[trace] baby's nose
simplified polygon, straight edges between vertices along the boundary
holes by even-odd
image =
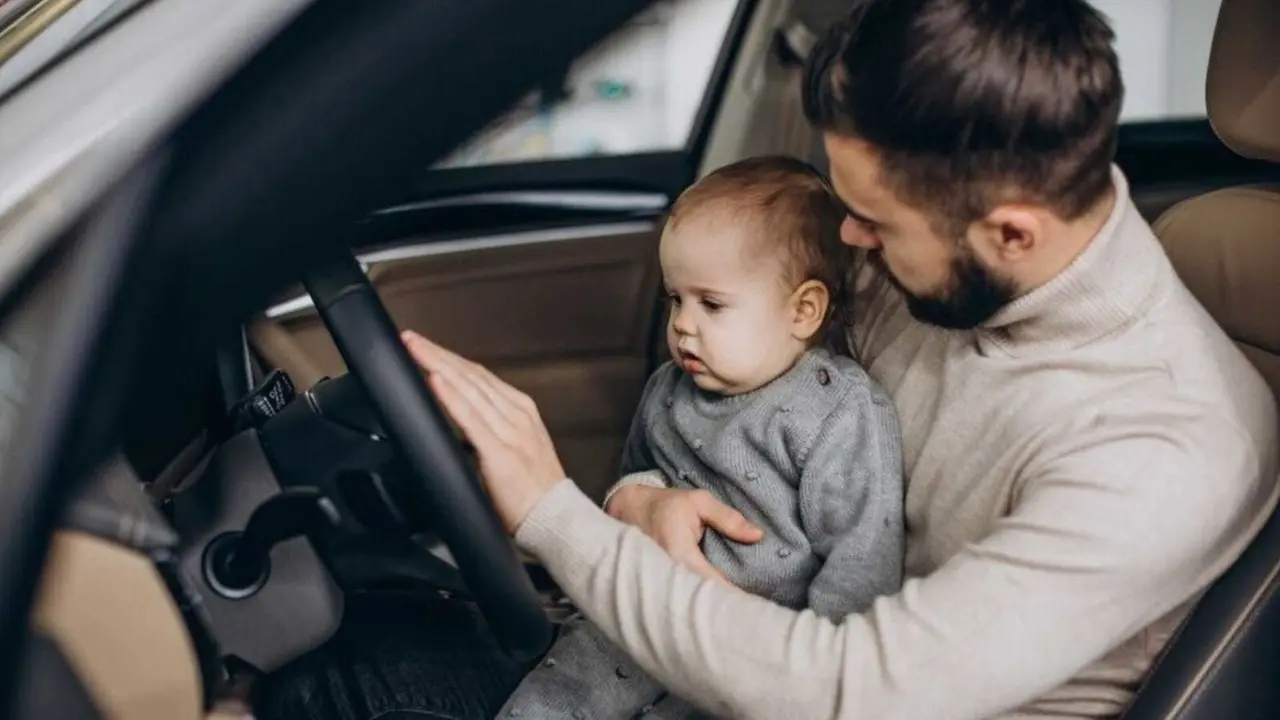
[[[690,335],[694,333],[696,327],[689,313],[678,310],[674,310],[675,314],[673,318],[673,329],[678,333],[684,335]]]

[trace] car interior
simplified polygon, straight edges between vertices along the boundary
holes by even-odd
[[[346,593],[376,586],[438,595],[479,606],[501,651],[520,659],[540,655],[567,605],[548,576],[511,546],[476,482],[472,459],[396,338],[409,327],[486,365],[536,400],[570,476],[596,500],[614,482],[622,442],[647,375],[666,357],[656,244],[663,213],[681,190],[709,169],[754,153],[790,153],[822,166],[821,144],[800,114],[799,70],[815,32],[844,11],[848,3],[741,0],[703,3],[724,39],[706,54],[706,82],[685,132],[668,144],[611,155],[467,164],[477,141],[502,133],[510,114],[563,101],[569,86],[622,93],[591,75],[593,57],[661,22],[662,3],[628,0],[307,3],[300,0],[264,9],[243,3],[241,54],[188,96],[179,118],[146,142],[124,135],[97,170],[71,163],[23,214],[0,215],[0,233],[19,233],[66,187],[98,187],[81,208],[56,206],[66,218],[45,248],[0,249],[0,292],[0,522],[11,528],[0,554],[0,687],[12,718],[248,718],[243,682],[274,673],[325,643],[342,621]],[[1206,87],[1208,119],[1122,126],[1117,161],[1187,286],[1280,395],[1280,328],[1269,312],[1280,268],[1280,6],[1272,0],[1223,0],[1215,26]],[[1273,517],[1241,559],[1205,592],[1144,683],[1126,719],[1280,718],[1280,598],[1280,522]],[[0,127],[24,110],[53,102],[40,93],[128,43],[107,33],[0,100]],[[120,28],[170,28],[195,0],[142,2]],[[442,67],[472,68],[471,80]]]

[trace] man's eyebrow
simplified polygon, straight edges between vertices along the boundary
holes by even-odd
[[[861,212],[855,209],[846,202],[835,190],[834,184],[829,176],[823,176],[822,179],[831,195],[843,206],[848,215],[865,224],[876,226],[883,225],[880,221]]]
[[[884,224],[882,222],[855,209],[841,198],[840,202],[850,217],[866,225],[878,227]]]

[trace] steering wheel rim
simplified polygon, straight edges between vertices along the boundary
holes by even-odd
[[[458,564],[458,570],[504,652],[519,662],[541,656],[551,644],[553,629],[529,577],[446,418],[404,345],[387,311],[351,251],[343,246],[306,272],[303,283],[351,373],[360,381],[387,435],[395,442],[415,480],[414,494]]]

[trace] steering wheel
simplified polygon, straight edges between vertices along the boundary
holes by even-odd
[[[401,340],[387,311],[349,248],[338,248],[305,274],[303,282],[348,368],[364,386],[370,402],[388,436],[396,445],[412,474],[413,494],[456,560],[461,575],[504,652],[520,662],[541,656],[551,644],[552,627],[532,584],[463,449]]]

